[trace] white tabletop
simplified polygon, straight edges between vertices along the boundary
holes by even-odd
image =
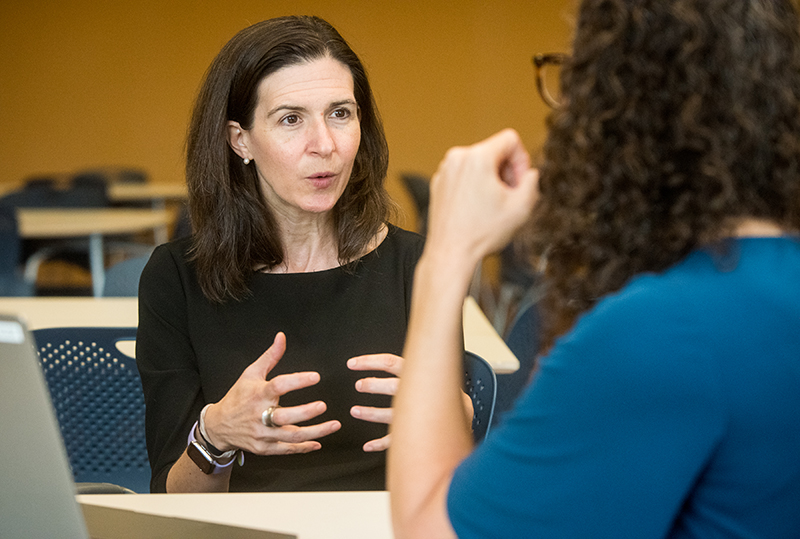
[[[125,509],[151,514],[286,533],[296,534],[299,539],[389,539],[393,537],[388,493],[384,491],[370,492],[227,493],[221,494],[186,494],[84,495],[76,497],[80,503]]]
[[[136,297],[114,298],[72,297],[0,297],[0,312],[19,315],[31,330],[50,327],[80,327],[84,326],[95,327],[138,327],[138,302]]]
[[[17,208],[20,236],[24,238],[57,238],[87,236],[94,234],[126,234],[152,230],[169,225],[171,218],[170,213],[162,210],[118,208]]]
[[[465,349],[480,356],[489,362],[496,373],[510,373],[519,369],[519,361],[493,327],[473,297],[469,296],[465,299],[463,307],[463,325]]]

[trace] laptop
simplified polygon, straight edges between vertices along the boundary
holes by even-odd
[[[142,513],[128,510],[78,503],[75,496],[75,488],[66,452],[37,355],[33,338],[19,317],[0,314],[0,430],[5,451],[0,460],[0,538],[36,538],[55,537],[69,539],[139,538],[160,537],[199,539],[235,538],[292,539],[294,535]]]

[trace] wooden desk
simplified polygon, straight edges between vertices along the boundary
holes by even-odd
[[[149,202],[153,210],[167,210],[167,201],[181,201],[188,198],[188,189],[186,184],[173,182],[165,183],[153,183],[147,182],[141,183],[116,182],[108,184],[107,193],[110,201],[116,203],[136,203]],[[156,243],[164,243],[169,240],[167,226],[155,229],[155,237]]]
[[[103,236],[107,235],[120,234],[131,234],[148,231],[153,231],[167,227],[171,219],[168,211],[160,210],[118,208],[17,208],[20,236],[27,239],[45,239],[79,237],[88,237],[93,292],[95,297],[99,297],[102,293],[105,275]]]
[[[138,302],[136,297],[114,298],[71,297],[0,297],[0,312],[19,315],[23,319],[30,330],[51,327],[78,326],[120,327],[138,327]]]
[[[150,182],[110,182],[107,186],[107,194],[110,201],[122,203],[127,202],[153,202],[157,209],[163,209],[163,202],[169,200],[182,200],[188,198],[188,190],[185,183],[167,182],[154,183]],[[20,181],[0,182],[0,196],[24,188],[26,182]],[[59,185],[63,187],[63,182]]]
[[[84,495],[76,497],[80,503],[125,509],[168,517],[183,518],[271,531],[295,534],[301,539],[389,539],[393,537],[388,493],[384,491],[370,492],[251,493],[197,494]]]
[[[496,373],[511,373],[519,369],[519,361],[496,331],[473,297],[467,295],[463,307],[463,325],[465,349],[480,356],[489,362]]]
[[[163,203],[167,200],[182,200],[188,198],[188,192],[186,184],[173,182],[165,183],[134,183],[117,182],[108,184],[108,197],[113,202],[145,202],[150,201],[157,205],[162,206],[157,209],[163,209]]]

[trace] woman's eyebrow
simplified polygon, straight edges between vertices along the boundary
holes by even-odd
[[[283,111],[300,112],[306,112],[307,110],[305,107],[285,104],[281,104],[283,105],[279,105],[268,112],[267,117],[270,117],[278,113]]]

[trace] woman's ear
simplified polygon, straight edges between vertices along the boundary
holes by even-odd
[[[244,160],[252,161],[252,156],[249,151],[247,145],[248,136],[247,135],[246,130],[242,129],[239,123],[234,121],[228,121],[227,126],[227,139],[230,146],[236,154],[240,156]]]

